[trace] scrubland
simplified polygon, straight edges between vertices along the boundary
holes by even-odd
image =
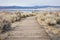
[[[22,21],[22,18],[30,17],[31,16],[35,16],[35,13],[30,12],[32,13],[29,13],[25,12],[27,13],[23,12],[19,12],[15,11],[17,12],[0,12],[0,40],[4,40],[8,35],[8,33],[11,29],[12,30],[13,27],[11,26],[13,23],[18,21],[18,23],[21,19]]]
[[[45,30],[46,32],[51,38],[57,40],[58,39],[59,36],[60,38],[60,28],[59,30],[60,26],[60,12],[39,12],[37,16],[37,20],[41,27],[42,26]],[[56,38],[57,38],[57,39],[56,39]]]
[[[36,21],[40,24],[38,25],[42,26],[42,28],[44,28],[46,32],[51,38],[55,38],[60,37],[60,12],[46,12],[48,11],[44,12],[43,11],[41,12],[29,12],[31,13],[27,12],[21,12],[17,11],[15,12],[0,12],[0,40],[4,40],[8,35],[8,33],[11,29],[12,30],[13,27],[11,25],[16,22],[20,22],[20,20],[22,20],[24,18],[32,16],[36,16],[36,20],[37,19]]]

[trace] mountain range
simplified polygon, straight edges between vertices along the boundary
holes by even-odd
[[[42,8],[46,8],[50,7],[51,8],[60,8],[60,6],[0,6],[0,9],[35,9]]]

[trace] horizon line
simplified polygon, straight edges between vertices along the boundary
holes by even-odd
[[[32,6],[60,6],[60,5],[29,5]],[[23,6],[21,5],[0,5],[3,6]],[[28,6],[28,5],[27,4],[27,6]]]

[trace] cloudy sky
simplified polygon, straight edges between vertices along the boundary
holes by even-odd
[[[60,6],[60,0],[0,0],[0,6],[31,6],[40,5],[38,6],[49,5]]]

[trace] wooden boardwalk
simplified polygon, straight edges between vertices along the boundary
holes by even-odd
[[[6,40],[50,40],[49,36],[47,34],[43,28],[39,25],[35,19],[35,17],[29,17],[25,19],[12,25],[12,26],[16,26],[17,27],[13,30],[9,32],[9,36],[8,37]]]

